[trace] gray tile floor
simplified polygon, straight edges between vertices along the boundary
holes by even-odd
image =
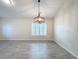
[[[4,41],[0,42],[0,59],[77,59],[75,57],[70,54],[65,50],[58,45],[54,42],[36,42],[32,41],[34,42],[30,41],[21,41],[17,40],[19,41]]]

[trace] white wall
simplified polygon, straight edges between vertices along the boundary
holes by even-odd
[[[42,37],[38,36],[39,37],[35,36],[32,36],[32,34],[31,30],[32,32],[31,27],[33,19],[34,18],[4,18],[6,19],[2,19],[2,21],[3,27],[2,25],[3,29],[2,27],[3,31],[3,38],[6,39],[10,39],[10,40],[14,39],[12,40],[17,39],[17,40],[19,39],[23,40],[22,39],[30,40],[28,39],[32,40],[30,39],[36,40],[34,39],[38,40],[36,39],[42,40],[40,39],[45,40],[43,39],[48,40],[52,40],[53,36],[52,31],[53,33],[53,20],[50,18],[46,18],[46,22],[48,27],[47,30],[48,28],[47,34],[48,32],[47,36],[43,37],[42,35]]]
[[[66,4],[63,5],[64,9],[63,7],[56,16],[54,22],[54,31],[55,37],[54,37],[56,42],[61,46],[71,53],[72,54],[77,57],[78,53],[77,55],[78,51],[76,50],[78,49],[77,45],[78,47],[77,43],[78,45],[77,31],[78,33],[77,28],[77,0],[70,0],[64,3]]]
[[[0,17],[0,41],[2,38],[2,21]]]

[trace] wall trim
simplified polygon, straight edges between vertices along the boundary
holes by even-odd
[[[64,47],[59,43],[55,40],[56,43],[60,46],[71,54],[75,57],[78,58],[78,56],[76,55],[68,49],[65,47]]]

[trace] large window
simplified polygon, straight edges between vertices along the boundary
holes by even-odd
[[[40,24],[36,23],[33,23],[32,26],[32,35],[39,36],[46,36],[47,34],[47,24],[45,23]]]

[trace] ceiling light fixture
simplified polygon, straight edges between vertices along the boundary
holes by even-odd
[[[45,22],[45,18],[40,16],[40,0],[38,0],[38,16],[34,18],[34,23],[39,23],[40,24]]]
[[[13,5],[14,4],[12,0],[2,0],[3,2],[9,5]]]

